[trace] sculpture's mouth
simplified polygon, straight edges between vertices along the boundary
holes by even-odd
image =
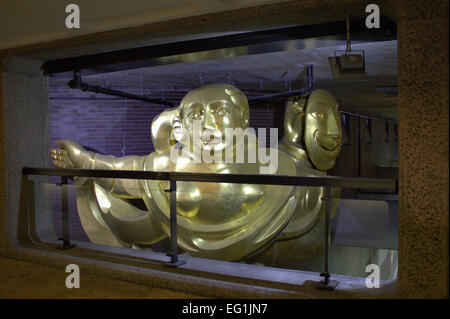
[[[328,152],[332,152],[336,150],[338,148],[339,144],[339,140],[338,136],[333,136],[320,134],[318,128],[314,133],[314,137],[316,142],[324,151]]]

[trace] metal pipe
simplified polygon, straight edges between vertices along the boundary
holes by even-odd
[[[391,190],[396,190],[396,179],[351,178],[332,176],[300,176],[282,175],[260,174],[226,174],[204,173],[168,172],[142,171],[118,170],[69,169],[51,168],[34,168],[24,167],[21,174],[28,175],[68,176],[107,178],[134,179],[155,180],[172,180],[188,182],[208,182],[231,183],[257,184],[295,186],[325,186],[349,188],[361,188]]]
[[[62,238],[60,238],[63,242],[62,246],[57,248],[64,249],[69,249],[76,246],[70,243],[69,219],[68,204],[68,176],[61,176],[61,181],[60,185],[61,189],[61,203],[62,225]]]
[[[83,91],[87,91],[96,93],[100,93],[114,96],[123,97],[130,99],[143,101],[146,102],[158,104],[162,104],[170,107],[174,107],[174,103],[161,99],[149,98],[132,94],[117,90],[110,89],[98,86],[93,86],[82,82],[79,72],[74,72],[74,79],[70,80],[67,84],[70,88],[75,89],[79,89]]]
[[[177,235],[177,212],[176,205],[177,207],[176,198],[176,181],[171,179],[170,184],[170,232],[172,253],[171,260],[172,264],[174,264],[178,263],[178,256]]]
[[[305,89],[300,89],[302,90],[289,91],[266,95],[256,97],[248,98],[248,102],[250,103],[257,102],[261,102],[271,100],[273,100],[286,97],[295,96],[301,96],[306,95],[310,93],[309,90]]]
[[[308,91],[311,91],[313,88],[314,82],[313,69],[313,65],[307,65],[306,72],[307,70],[307,76],[306,78]]]
[[[307,65],[306,68],[306,75],[305,82],[307,88],[305,89],[296,90],[292,91],[291,90],[283,92],[266,95],[256,97],[248,98],[248,102],[250,103],[267,101],[282,98],[294,96],[302,96],[306,95],[310,93],[312,89],[314,84],[313,71],[313,65]]]
[[[384,117],[378,117],[366,115],[354,113],[346,111],[339,110],[340,113],[349,115],[354,116],[360,118],[370,119],[374,120],[378,120],[388,122],[398,123],[398,120],[390,118]]]
[[[331,276],[329,272],[329,257],[330,235],[330,228],[331,206],[331,202],[332,198],[330,185],[326,185],[328,186],[323,187],[323,194],[322,201],[326,204],[325,221],[325,246],[324,271],[320,273],[320,276],[325,278],[319,284],[316,288],[320,289],[329,290],[333,290],[337,286],[338,282],[330,279]]]
[[[170,263],[165,263],[166,266],[171,267],[178,267],[186,263],[186,261],[180,260],[178,257],[177,229],[177,199],[176,192],[177,194],[176,183],[176,179],[170,179],[170,231],[171,249],[171,253],[167,254],[172,257]]]
[[[360,121],[361,123],[361,118],[358,118],[357,130],[358,130],[357,134],[358,142],[358,177],[361,177],[362,172],[361,165],[361,133],[360,135],[361,128]]]
[[[300,25],[237,33],[161,44],[100,53],[56,60],[46,61],[42,67],[45,73],[49,75],[76,70],[81,70],[85,72],[100,73],[117,71],[181,62],[180,55],[203,52],[196,57],[196,61],[203,60],[205,55],[208,59],[213,55],[213,59],[224,58],[223,49],[241,47],[247,47],[243,52],[247,54],[253,54],[284,51],[293,41],[311,38],[334,36],[342,36],[345,40],[345,24],[341,21],[307,25]],[[354,36],[365,42],[389,40],[396,40],[396,24],[386,17],[380,16],[380,29],[373,29],[368,33],[363,19],[357,19],[350,21]],[[299,46],[304,47],[303,42],[296,42]],[[108,65],[103,71],[100,67]],[[341,37],[332,37],[336,39]],[[161,59],[163,57],[171,57]]]
[[[349,16],[347,13],[346,18],[346,29],[347,45],[347,53],[350,53],[351,49],[350,34],[350,23]]]
[[[328,284],[329,278],[329,240],[329,231],[331,208],[331,188],[329,185],[325,187],[326,193],[326,199],[325,204],[326,202],[326,208],[325,229],[325,265],[324,270],[326,274],[328,274],[325,279],[326,284]]]
[[[327,287],[329,283],[330,276],[328,267],[330,262],[328,261],[329,255],[329,224],[331,197],[331,190],[330,186],[323,186],[323,195],[322,200],[325,204],[326,208],[325,213],[325,238],[324,242],[325,246],[324,245],[325,250],[324,263],[324,271],[320,273],[320,277],[324,277],[324,280],[319,287],[324,286],[322,287]]]

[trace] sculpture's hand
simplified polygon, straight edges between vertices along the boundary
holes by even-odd
[[[53,165],[60,168],[83,168],[87,169],[89,165],[89,160],[91,152],[86,151],[80,144],[72,140],[59,140],[55,143],[61,149],[51,149],[50,156],[53,160]]]

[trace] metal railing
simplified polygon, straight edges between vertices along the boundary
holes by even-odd
[[[149,180],[165,180],[170,182],[170,216],[171,262],[166,265],[174,267],[184,264],[178,257],[176,199],[177,181],[190,182],[208,182],[277,185],[286,186],[309,186],[324,187],[323,192],[325,196],[321,198],[325,203],[326,207],[325,226],[325,252],[324,271],[319,274],[323,279],[316,288],[331,290],[335,288],[338,282],[330,280],[329,265],[330,216],[331,212],[331,187],[353,188],[374,190],[378,189],[398,192],[398,179],[348,178],[331,176],[315,177],[307,176],[238,174],[191,173],[115,170],[64,169],[54,168],[36,168],[24,167],[22,172],[24,181],[29,180],[29,175],[56,176],[61,176],[61,186],[67,185],[69,177],[108,178]],[[70,243],[67,191],[64,186],[61,194],[63,231],[62,238],[63,244],[61,248],[68,249],[75,246]]]

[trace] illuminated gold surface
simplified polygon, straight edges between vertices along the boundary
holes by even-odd
[[[307,98],[305,97],[300,98],[296,97],[291,97],[286,104],[285,110],[284,123],[284,133],[285,139],[295,146],[299,149],[305,149],[304,145],[305,113],[306,104]],[[306,160],[306,153],[304,157]]]
[[[326,170],[334,166],[334,159],[331,163],[330,157],[339,155],[341,130],[339,113],[337,111],[337,103],[328,91],[316,90],[306,97],[291,97],[286,104],[284,122],[284,137],[279,149],[288,155],[296,165],[296,175],[303,176],[326,176]],[[322,202],[323,188],[319,187],[296,187],[297,205],[288,225],[283,230],[278,240],[294,239],[303,235],[313,228],[324,213],[325,206]],[[327,134],[333,134],[333,142],[339,143],[339,147],[335,149],[332,155],[322,154],[316,149],[322,145],[310,145],[316,134],[322,137],[316,140],[321,143],[326,140]],[[333,214],[336,209],[337,201],[333,201]],[[338,196],[340,191],[334,188],[333,193]]]
[[[261,185],[215,183],[177,182],[178,242],[182,248],[195,256],[229,260],[239,260],[268,242],[276,236],[288,222],[295,206],[294,187]],[[172,110],[163,112],[152,124],[153,139],[158,138],[161,134],[167,138],[171,134],[165,130],[171,126],[166,124],[175,122],[192,132],[192,119],[202,119],[202,129],[209,130],[222,141],[214,145],[216,149],[223,151],[230,146],[234,151],[236,143],[228,145],[223,138],[225,128],[248,128],[248,104],[244,94],[230,85],[211,85],[194,90],[187,94],[180,103],[178,118],[173,118]],[[164,147],[149,155],[145,162],[145,171],[173,171],[182,172],[259,174],[260,163],[194,163],[190,158],[180,157],[175,164],[170,158],[170,143],[168,139]],[[169,234],[169,194],[164,190],[169,188],[167,183],[149,181],[144,183],[145,201],[147,206],[161,223],[162,229]],[[277,174],[295,175],[295,166],[288,156],[279,152]],[[204,139],[203,149],[208,149],[208,139]],[[249,147],[246,140],[245,151]],[[219,110],[225,111],[220,114]],[[191,140],[192,145],[196,142]]]
[[[327,91],[319,89],[312,92],[308,99],[305,112],[305,142],[308,155],[315,167],[321,170],[328,170],[334,166],[337,157],[341,151],[342,137],[340,116],[338,110],[338,104],[334,97]]]
[[[184,250],[195,256],[226,260],[239,260],[278,239],[288,239],[300,236],[313,227],[319,217],[322,205],[321,188],[219,183],[177,182],[178,245]],[[166,110],[153,120],[151,129],[155,152],[147,156],[131,156],[119,158],[102,155],[87,151],[75,141],[65,140],[56,142],[60,149],[50,151],[55,166],[65,168],[110,169],[215,173],[259,174],[262,164],[258,161],[254,163],[209,163],[192,161],[196,153],[182,154],[174,163],[170,155],[177,141],[193,146],[200,142],[203,149],[215,149],[225,154],[225,150],[232,149],[235,156],[237,142],[230,144],[224,137],[225,128],[247,128],[249,121],[248,101],[239,89],[226,84],[203,86],[189,92],[180,103],[179,107]],[[113,179],[77,179],[79,187],[77,198],[80,219],[90,240],[95,243],[118,246],[146,245],[157,242],[170,234],[169,185],[167,181],[148,181]],[[325,125],[312,121],[305,123],[304,100],[302,98],[303,108],[298,108],[298,102],[286,113],[285,129],[288,133],[278,152],[278,168],[274,174],[291,175],[322,176],[326,173],[316,170],[308,160],[303,141],[303,126],[307,129],[315,125],[321,134],[319,140],[322,144],[322,132],[328,132]],[[208,134],[199,141],[192,139],[193,120],[199,120]],[[146,210],[141,210],[130,203],[131,198],[145,201]],[[245,151],[259,148],[250,138],[243,141]],[[313,93],[306,104],[307,119],[309,107],[315,113],[316,104],[310,103]],[[320,104],[324,113],[330,106]],[[209,134],[217,138],[213,144]],[[185,131],[190,133],[190,139],[186,139]],[[308,141],[305,137],[308,152]],[[328,95],[321,93],[320,97]]]

